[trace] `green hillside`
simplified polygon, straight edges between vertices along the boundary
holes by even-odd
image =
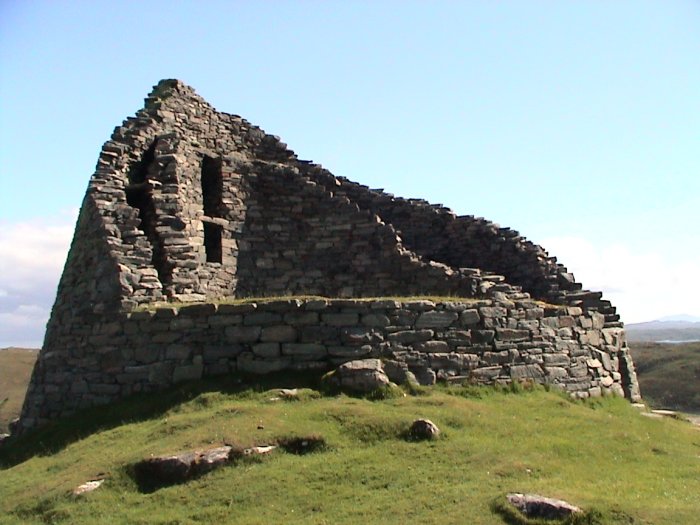
[[[199,384],[86,412],[0,450],[0,523],[131,524],[194,524],[198,523],[289,524],[395,523],[486,524],[519,523],[495,511],[508,491],[532,492],[569,501],[588,511],[585,523],[664,524],[694,523],[700,508],[700,430],[684,421],[645,418],[623,398],[578,402],[538,387],[530,390],[440,386],[382,400],[327,396],[306,388],[295,401],[279,399],[275,387],[287,387],[291,384],[271,378],[265,385],[228,382]],[[275,450],[269,457],[243,460],[191,481],[143,493],[132,477],[132,464],[145,457],[225,444],[245,446],[269,444],[284,438],[314,435],[325,439],[326,448],[303,456]],[[430,418],[444,431],[437,442],[407,441],[404,431],[418,417]],[[106,476],[104,486],[86,496],[71,496],[70,491],[85,481]]]
[[[678,410],[700,414],[700,342],[670,344],[666,343],[631,343],[631,353],[634,360],[640,384],[640,388],[645,401],[654,407]]]
[[[7,432],[7,424],[13,419],[19,415],[34,364],[39,350],[15,348],[0,349],[0,433]]]

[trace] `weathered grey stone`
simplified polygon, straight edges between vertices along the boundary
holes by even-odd
[[[167,347],[165,354],[166,359],[182,360],[189,359],[192,353],[192,349],[188,345],[176,344],[172,344]]]
[[[225,328],[226,341],[234,343],[253,343],[258,341],[262,330],[260,326],[229,326]]]
[[[359,320],[359,315],[356,313],[325,313],[321,315],[322,322],[330,326],[353,326],[358,324]]]
[[[384,371],[390,381],[399,384],[404,384],[419,385],[418,381],[414,374],[408,369],[408,366],[405,362],[392,360],[383,360],[383,365]]]
[[[278,313],[269,312],[261,311],[246,314],[243,320],[243,324],[247,326],[263,326],[268,325],[279,324],[282,320],[282,316]]]
[[[570,359],[567,355],[563,354],[548,354],[544,355],[544,365],[551,366],[561,366],[568,367],[570,364]]]
[[[301,334],[300,341],[306,343],[314,343],[340,341],[339,336],[339,328],[328,326],[303,326],[301,329]]]
[[[328,353],[325,345],[313,343],[286,343],[282,345],[282,355],[295,356],[309,358],[319,358],[324,356]]]
[[[515,380],[523,379],[527,379],[540,380],[544,378],[544,373],[542,369],[539,365],[533,364],[529,364],[525,365],[510,365],[510,377]]]
[[[80,496],[92,492],[100,487],[104,483],[104,479],[100,479],[98,480],[92,480],[84,483],[75,488],[71,493],[75,496]]]
[[[469,309],[461,312],[459,320],[462,326],[472,326],[477,324],[480,320],[480,315],[476,309]]]
[[[291,366],[292,361],[290,357],[283,357],[274,359],[270,358],[262,359],[255,359],[252,353],[244,352],[238,356],[237,363],[237,369],[242,372],[261,375],[281,371],[287,369]]]
[[[260,336],[260,341],[265,342],[294,342],[297,338],[297,332],[294,327],[287,325],[274,325],[272,326],[267,326],[263,327]]]
[[[382,327],[389,326],[391,323],[390,319],[384,314],[376,313],[372,313],[363,315],[361,321],[364,326],[375,327]]]
[[[176,383],[183,381],[187,381],[200,379],[202,377],[203,369],[203,364],[200,362],[189,365],[175,367],[173,373],[173,382]]]
[[[389,341],[401,343],[410,343],[426,341],[430,340],[434,335],[433,330],[414,330],[400,331],[389,334],[387,338]]]
[[[340,329],[341,341],[344,343],[354,345],[361,345],[369,343],[378,343],[384,340],[381,334],[373,329],[369,329],[365,327],[348,327]]]
[[[473,342],[477,344],[488,343],[493,342],[495,335],[495,330],[472,330],[471,333]]]
[[[553,380],[560,379],[568,377],[568,373],[566,368],[553,366],[545,366],[545,373],[547,377],[553,379]]]
[[[507,309],[502,307],[482,307],[478,309],[482,317],[486,318],[490,318],[507,317]]]
[[[428,311],[420,314],[416,322],[415,326],[417,329],[426,328],[443,328],[449,326],[457,320],[458,316],[457,312],[445,311]]]
[[[370,345],[363,345],[361,346],[328,346],[327,349],[328,354],[333,357],[342,357],[357,358],[366,356],[372,353],[373,347]]]
[[[303,311],[299,312],[293,312],[284,314],[284,322],[288,324],[297,326],[308,325],[313,325],[318,324],[319,320],[319,313],[312,311]]]
[[[332,378],[341,388],[346,388],[357,392],[368,393],[391,384],[383,369],[381,360],[377,359],[364,359],[358,360],[350,361],[339,366],[335,371]]]
[[[496,328],[496,338],[502,341],[510,341],[514,342],[521,341],[527,341],[530,337],[530,332],[527,330],[521,330],[505,328]]]
[[[564,501],[533,494],[512,493],[507,495],[507,499],[512,505],[529,518],[539,518],[556,520],[560,520],[568,517],[573,514],[582,513],[581,509]]]
[[[280,344],[276,342],[267,342],[253,345],[252,348],[253,353],[258,357],[263,358],[278,358],[281,354]]]
[[[605,376],[599,379],[599,381],[601,386],[606,387],[611,387],[614,382],[613,378],[610,376]]]
[[[182,482],[215,469],[229,462],[232,450],[232,446],[223,446],[205,450],[182,453],[168,456],[160,456],[145,459],[135,465],[134,469],[137,479],[142,486],[153,487],[164,486]]]
[[[496,366],[494,367],[488,367],[478,368],[472,371],[471,376],[478,381],[492,382],[499,376],[503,375],[503,368],[500,366]]]
[[[439,428],[429,419],[417,419],[412,424],[409,430],[409,434],[412,439],[421,440],[434,440],[439,438],[441,433]]]
[[[420,352],[432,353],[433,352],[449,352],[449,346],[446,342],[442,341],[423,341],[421,342],[416,342],[412,344],[413,349]]]

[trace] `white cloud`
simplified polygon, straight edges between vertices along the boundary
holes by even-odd
[[[630,323],[646,321],[677,314],[700,315],[700,304],[697,300],[700,295],[700,249],[692,239],[672,250],[636,248],[622,241],[604,244],[595,243],[591,240],[578,237],[557,237],[542,240],[542,245],[574,274],[576,278],[586,289],[602,291],[617,309],[623,321]]]
[[[45,327],[72,236],[75,220],[75,214],[72,210],[56,216],[15,223],[4,221],[0,222],[0,347],[11,346],[37,346],[41,344]]]

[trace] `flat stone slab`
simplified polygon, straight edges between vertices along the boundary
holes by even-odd
[[[277,447],[273,445],[254,446],[242,450],[226,445],[224,446],[169,455],[153,457],[142,460],[134,466],[136,478],[143,488],[148,489],[180,483],[199,476],[222,466],[242,456],[261,454],[268,454]]]
[[[534,494],[510,493],[506,497],[510,504],[512,505],[529,518],[562,519],[567,517],[573,514],[582,512],[580,508],[565,501]]]
[[[98,488],[104,483],[104,478],[99,480],[94,480],[86,482],[75,488],[72,492],[73,495],[78,496],[94,491]]]

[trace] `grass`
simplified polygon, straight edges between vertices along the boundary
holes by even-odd
[[[700,342],[671,344],[665,343],[630,343],[632,356],[637,370],[642,395],[649,404],[656,408],[667,408],[700,414]]]
[[[309,378],[297,401],[276,400],[276,387],[289,387],[289,380],[273,376],[262,382],[224,380],[184,386],[161,395],[131,399],[101,410],[88,411],[0,450],[0,523],[73,523],[186,524],[207,523],[284,524],[403,523],[407,522],[491,524],[522,523],[498,506],[507,492],[533,492],[566,500],[587,510],[585,523],[636,524],[692,523],[700,509],[700,431],[683,421],[645,419],[623,399],[611,398],[579,403],[539,387],[505,389],[444,386],[417,390],[412,394],[375,400],[344,396],[322,396]],[[270,456],[225,467],[191,481],[147,493],[141,492],[128,467],[144,457],[225,444],[244,446],[291,442],[307,435],[322,443],[313,453],[301,455],[279,449]],[[414,419],[431,418],[442,430],[441,440],[427,442],[408,441],[404,433]],[[94,493],[73,498],[69,492],[84,481],[106,475],[106,483]]]
[[[33,350],[14,348],[0,349],[0,433],[7,432],[9,422],[19,415],[31,374],[38,352]]]
[[[354,301],[369,302],[373,301],[390,300],[402,302],[406,302],[426,300],[438,303],[448,302],[469,304],[483,302],[486,298],[470,297],[425,295],[409,296],[354,297],[352,298],[332,298],[323,296],[309,295],[291,295],[289,296],[268,296],[240,298],[232,297],[228,297],[216,299],[209,299],[203,302],[199,301],[191,302],[156,302],[138,306],[134,311],[152,311],[159,308],[170,307],[180,307],[195,304],[209,303],[216,304],[246,304],[255,303],[262,304],[276,301],[299,300],[303,301],[316,300],[329,300],[346,299]],[[533,300],[534,303],[544,308],[553,309],[561,309],[566,306],[552,304],[537,300]]]

